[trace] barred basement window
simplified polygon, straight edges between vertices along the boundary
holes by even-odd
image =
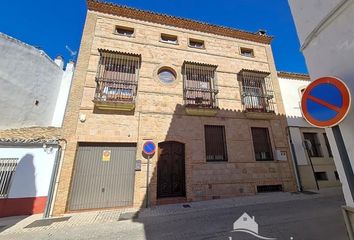
[[[134,102],[136,96],[138,80],[138,75],[140,64],[140,56],[138,55],[124,53],[105,50],[100,49],[100,59],[96,79],[97,86],[96,88],[95,101],[112,102]]]
[[[270,140],[268,128],[260,128],[252,127],[251,129],[254,149],[256,161],[268,161],[273,160],[273,154]]]
[[[223,126],[206,125],[204,126],[205,134],[205,141],[206,157],[206,161],[227,161],[227,153],[226,142],[225,131],[225,127]]]
[[[217,91],[214,86],[216,66],[204,64],[188,62],[185,62],[183,66],[184,90],[184,95],[185,105],[194,107],[215,108],[217,107],[216,102],[216,97]]]
[[[274,93],[273,89],[272,82],[269,76],[269,73],[265,72],[255,71],[243,69],[239,72],[238,76],[238,80],[240,85],[241,95],[241,100],[243,107],[245,111],[256,112],[274,112],[274,104],[275,106],[274,97]]]
[[[134,28],[127,27],[123,26],[116,26],[116,33],[119,35],[131,37],[134,35]]]
[[[18,162],[18,158],[0,158],[0,198],[4,198],[7,197],[10,187],[12,178],[14,175]]]

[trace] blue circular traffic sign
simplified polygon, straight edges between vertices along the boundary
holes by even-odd
[[[153,141],[146,141],[143,146],[143,152],[148,155],[150,155],[154,154],[156,150],[156,146]]]
[[[340,80],[336,78],[332,77],[324,77],[314,81],[308,86],[303,94],[301,101],[301,108],[304,118],[311,124],[317,127],[331,127],[336,125],[340,123],[346,116],[349,110],[351,102],[351,98],[349,90],[345,84]]]

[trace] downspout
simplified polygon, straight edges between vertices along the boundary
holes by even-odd
[[[301,177],[299,173],[298,164],[295,149],[292,139],[289,125],[288,127],[286,127],[288,134],[288,139],[290,143],[290,147],[293,158],[293,160],[292,162],[294,167],[295,173],[295,175],[297,186],[298,191],[302,192],[303,190],[302,186]]]
[[[62,139],[60,140],[64,141],[63,148],[59,143],[59,146],[55,161],[55,165],[54,166],[48,193],[48,198],[45,211],[43,217],[44,218],[48,218],[52,216],[53,215],[54,201],[56,197],[57,190],[59,182],[59,177],[61,172],[62,164],[67,143],[66,140]]]

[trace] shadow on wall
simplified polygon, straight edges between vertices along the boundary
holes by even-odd
[[[151,179],[149,185],[149,206],[173,203],[181,203],[178,207],[182,208],[189,207],[187,202],[252,195],[256,194],[256,185],[281,184],[285,191],[295,191],[295,182],[293,174],[290,151],[288,151],[288,161],[255,162],[253,146],[250,129],[251,126],[262,126],[272,128],[273,145],[277,141],[275,148],[289,149],[288,142],[286,138],[286,116],[272,114],[271,119],[249,119],[244,112],[238,110],[218,109],[216,117],[186,115],[185,106],[178,104],[172,116],[160,114],[146,114],[141,116],[140,139],[153,139],[157,147],[156,153],[150,162],[150,173]],[[144,225],[146,239],[152,239],[173,238],[189,231],[203,231],[199,229],[191,229],[182,219],[178,223],[174,221],[168,222],[168,217],[164,218],[157,218],[152,221],[148,218],[137,218],[133,220]],[[204,125],[218,125],[225,126],[225,133],[227,153],[227,161],[219,162],[206,162]],[[146,181],[146,164],[141,171],[136,173],[141,175],[141,181]],[[142,209],[146,206],[147,197],[145,193]],[[212,218],[206,225],[207,226],[215,224]]]
[[[30,215],[38,212],[38,210],[42,207],[40,201],[36,198],[37,190],[36,191],[35,175],[34,156],[31,154],[27,154],[19,160],[16,170],[12,177],[12,182],[10,183],[10,187],[8,197],[4,199],[0,199],[0,217],[11,216],[26,215]]]

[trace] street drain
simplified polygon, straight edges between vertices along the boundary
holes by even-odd
[[[183,206],[182,204],[183,208],[190,208],[192,207],[188,204],[183,204]]]

